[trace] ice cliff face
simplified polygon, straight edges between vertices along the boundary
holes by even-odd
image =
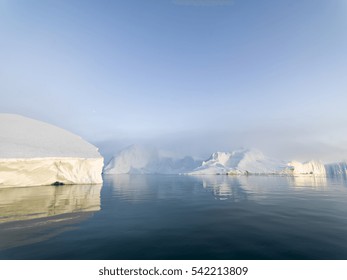
[[[102,176],[103,159],[99,154],[98,149],[78,136],[67,131],[49,124],[20,116],[11,114],[0,114],[0,187],[15,186],[25,186],[48,185],[56,183],[63,184],[95,184],[102,183]]]
[[[324,164],[322,162],[318,161],[310,161],[302,163],[297,161],[292,161],[288,163],[288,167],[286,170],[289,174],[298,175],[310,174],[315,175],[326,175],[326,168]]]
[[[296,162],[298,161],[293,161],[288,163],[288,169],[286,169],[286,172],[293,175],[303,175],[308,174],[322,176],[339,176],[343,175],[346,176],[347,174],[347,163],[345,162],[344,162],[325,164],[319,161],[309,161],[304,163]],[[290,170],[289,172],[287,171]]]
[[[189,157],[178,159],[166,156],[162,156],[159,151],[153,148],[139,145],[133,145],[124,149],[114,156],[104,169],[104,174],[175,174],[184,173],[194,169],[201,164],[201,161],[195,161],[193,158]]]
[[[342,175],[346,176],[347,174],[347,163],[345,162],[341,162],[337,163],[327,164],[325,165],[326,173],[329,176],[337,176]]]
[[[286,167],[285,163],[280,161],[269,158],[265,156],[259,151],[252,149],[244,149],[238,150],[228,153],[224,152],[219,152],[213,153],[209,159],[203,162],[201,166],[188,173],[191,174],[197,175],[200,174],[273,174],[278,173]]]

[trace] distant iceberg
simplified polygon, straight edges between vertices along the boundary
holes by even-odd
[[[347,163],[345,162],[341,162],[337,163],[327,164],[325,165],[326,173],[329,176],[339,176],[344,175],[342,176],[347,176]]]
[[[231,175],[246,174],[277,174],[282,172],[287,166],[285,162],[267,157],[261,152],[257,150],[253,149],[242,149],[231,152],[217,152],[212,154],[209,159],[203,162],[201,166],[188,173],[192,175],[215,174],[226,174]]]
[[[295,175],[309,175],[307,174],[318,176],[326,176],[330,177],[341,176],[346,176],[347,174],[347,163],[345,162],[334,163],[324,164],[320,161],[310,161],[302,163],[295,161],[293,161],[288,163],[289,169],[292,171],[288,173],[290,174]],[[287,171],[288,172],[288,168]]]
[[[215,174],[236,175],[249,175],[253,174],[260,175],[281,175],[296,176],[303,175],[328,176],[347,175],[347,163],[343,162],[339,163],[324,164],[320,161],[313,161],[303,162],[293,161],[287,162],[267,157],[260,151],[253,149],[242,149],[231,152],[217,152],[212,154],[208,160],[202,162],[202,165],[187,173],[193,175],[211,175]]]
[[[102,183],[102,178],[103,158],[99,153],[97,148],[84,140],[80,137],[62,129],[49,124],[17,115],[9,114],[0,114],[0,187],[15,186],[30,186],[60,184],[97,184]]]
[[[191,157],[177,158],[171,157],[163,154],[155,148],[142,145],[131,145],[121,151],[111,159],[104,169],[104,174],[177,174],[189,172],[197,167],[201,164],[201,161],[195,160]]]
[[[176,174],[199,175],[270,175],[293,176],[309,175],[316,176],[326,176],[347,175],[347,163],[342,162],[338,163],[324,164],[320,161],[313,160],[305,162],[293,161],[285,161],[272,158],[265,155],[260,151],[255,149],[240,149],[229,152],[214,152],[206,161],[196,160],[189,156],[182,158],[176,158],[163,155],[162,152],[152,147],[140,145],[131,145],[121,151],[111,159],[104,169],[104,174]]]
[[[307,174],[325,176],[326,174],[326,167],[322,162],[313,160],[306,162],[302,163],[297,161],[292,161],[288,163],[288,167],[286,171],[290,174],[297,175],[303,175]]]

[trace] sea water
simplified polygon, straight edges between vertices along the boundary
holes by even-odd
[[[0,189],[0,259],[7,259],[266,259],[347,259],[347,182],[345,177],[333,178],[306,176],[291,177],[281,176],[202,176],[198,177],[181,175],[118,175],[116,176],[104,176],[104,185],[76,185],[29,187]]]

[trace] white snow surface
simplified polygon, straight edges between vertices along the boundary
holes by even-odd
[[[213,174],[276,174],[281,172],[286,166],[285,162],[284,162],[266,157],[263,153],[257,150],[253,149],[242,149],[231,152],[219,152],[213,153],[209,159],[203,162],[201,166],[188,173],[192,175]]]
[[[195,168],[201,164],[201,161],[197,161],[192,158],[193,157],[175,158],[163,155],[163,153],[152,147],[141,145],[131,145],[121,151],[111,159],[104,169],[104,174],[176,174],[185,173]]]
[[[90,158],[99,158],[101,157],[96,147],[82,139],[82,138],[61,128],[43,122],[17,115],[11,114],[0,114],[0,158],[21,158],[54,157]]]
[[[46,123],[21,116],[12,114],[0,114],[0,187],[9,186],[24,186],[49,185],[58,182],[65,184],[95,184],[102,183],[102,175],[103,159],[99,153],[97,148],[80,137],[67,131],[52,125]]]

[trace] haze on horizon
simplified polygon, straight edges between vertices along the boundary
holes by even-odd
[[[0,0],[0,112],[19,114],[48,122],[69,130],[98,145],[105,157],[132,143],[148,143],[177,153],[204,157],[217,150],[226,151],[241,147],[254,147],[269,155],[284,159],[336,161],[347,159],[347,78],[347,2],[343,0],[270,1],[230,0],[106,1],[86,1]]]

